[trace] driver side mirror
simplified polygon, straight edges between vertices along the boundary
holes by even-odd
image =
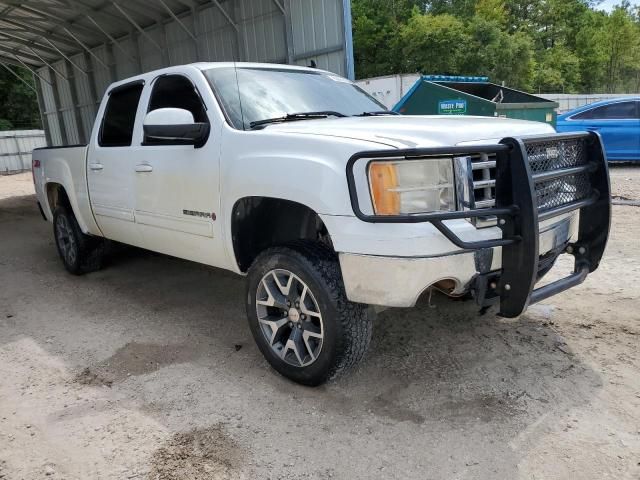
[[[210,123],[195,122],[193,115],[190,111],[178,108],[160,108],[150,112],[145,116],[143,127],[145,138],[144,144],[149,145],[194,145],[195,148],[201,148],[205,144],[210,132]]]

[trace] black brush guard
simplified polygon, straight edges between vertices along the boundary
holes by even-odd
[[[476,278],[476,294],[481,296],[480,302],[483,306],[499,302],[499,316],[515,317],[521,314],[528,306],[582,283],[588,274],[596,270],[603,255],[609,234],[611,214],[611,203],[608,167],[599,133],[584,133],[506,138],[494,145],[376,151],[356,153],[349,161],[346,170],[351,202],[355,215],[363,221],[373,223],[411,223],[430,222],[452,243],[464,250],[477,250],[502,246],[502,270],[489,276]],[[365,158],[367,172],[372,161],[424,160],[430,158],[455,157],[482,154],[496,155],[495,207],[462,211],[404,215],[371,215],[363,213],[359,205],[353,165]],[[574,271],[571,275],[536,289],[539,270],[539,222],[576,210],[580,210],[578,239],[564,250],[575,257]],[[502,231],[502,238],[472,242],[462,240],[444,224],[446,220],[484,217],[497,216],[497,225]],[[563,182],[560,194],[553,197],[547,193],[557,191],[558,182]],[[540,165],[553,167],[540,169]]]

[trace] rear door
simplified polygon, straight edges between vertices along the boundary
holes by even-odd
[[[97,120],[100,124],[90,144],[87,157],[87,176],[91,203],[97,224],[106,238],[129,244],[139,245],[139,238],[134,221],[134,178],[132,158],[132,142],[135,123],[140,105],[140,100],[144,85],[144,81],[136,81],[115,88],[108,92]]]
[[[604,105],[582,112],[571,117],[571,121],[581,126],[586,130],[596,131],[601,134],[607,155],[610,160],[638,160],[640,148],[640,115],[638,111],[639,101],[621,101]]]
[[[214,126],[200,93],[208,88],[202,75],[164,74],[156,78],[151,82],[144,95],[145,113],[161,108],[178,108],[190,111],[196,122],[208,122],[211,128],[207,144],[199,148],[176,141],[160,140],[145,137],[141,130],[135,155],[135,218],[146,248],[163,253],[211,265],[220,265],[226,262],[219,221],[216,221],[220,206],[219,187],[220,124]]]

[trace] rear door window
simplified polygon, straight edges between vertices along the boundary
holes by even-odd
[[[144,84],[140,83],[135,84],[122,86],[115,89],[109,94],[108,102],[105,111],[99,137],[99,145],[102,147],[119,147],[131,145],[137,109]]]
[[[571,117],[576,120],[605,120],[628,119],[638,119],[637,102],[629,101],[631,102],[621,102],[598,107],[585,111]]]

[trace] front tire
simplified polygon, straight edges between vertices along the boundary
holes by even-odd
[[[74,215],[70,209],[60,205],[54,210],[53,219],[53,227],[56,246],[61,259],[66,269],[71,273],[77,275],[97,270],[101,267],[103,250],[103,243],[102,239],[89,236],[84,234],[80,228]]]
[[[311,386],[319,385],[337,376],[360,361],[368,348],[372,332],[372,312],[368,306],[351,302],[347,299],[337,258],[334,252],[322,244],[311,242],[300,242],[290,246],[271,248],[260,254],[249,270],[247,286],[247,315],[252,333],[259,348],[269,363],[282,375],[298,383]]]

